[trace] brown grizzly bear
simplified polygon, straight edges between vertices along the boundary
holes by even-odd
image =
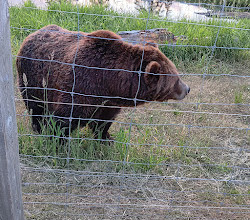
[[[126,106],[133,106],[142,104],[146,101],[167,101],[168,99],[181,100],[189,93],[190,89],[187,85],[183,83],[179,77],[175,66],[157,47],[137,45],[133,45],[122,41],[121,37],[110,31],[101,30],[90,33],[76,32],[72,32],[55,25],[49,25],[29,35],[24,41],[19,51],[16,63],[19,76],[19,83],[21,92],[25,102],[26,106],[32,115],[32,124],[34,130],[41,132],[40,120],[41,122],[44,114],[53,114],[58,123],[68,135],[70,123],[73,131],[79,124],[84,127],[87,123],[97,137],[97,131],[102,131],[102,139],[109,138],[108,130],[117,114],[121,111],[119,107]],[[47,113],[44,110],[44,101],[46,101]]]

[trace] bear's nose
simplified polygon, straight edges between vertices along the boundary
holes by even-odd
[[[190,91],[190,87],[188,87],[187,91],[187,95]]]

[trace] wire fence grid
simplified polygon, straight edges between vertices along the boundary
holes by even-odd
[[[214,63],[216,50],[245,51],[249,59],[249,46],[217,46],[223,29],[244,32],[249,35],[250,30],[249,25],[239,27],[234,24],[226,25],[221,18],[217,23],[209,22],[173,21],[154,16],[149,6],[146,16],[142,17],[123,14],[113,14],[106,10],[104,14],[81,12],[81,5],[75,4],[76,10],[43,9],[32,6],[21,6],[23,10],[58,13],[63,21],[66,14],[73,14],[77,16],[74,33],[52,30],[41,30],[48,32],[56,32],[77,37],[73,63],[58,60],[19,56],[16,52],[12,52],[13,60],[20,58],[43,63],[58,64],[72,67],[72,82],[71,89],[67,91],[59,88],[49,88],[45,81],[43,87],[18,86],[16,81],[16,104],[18,124],[24,210],[27,219],[191,219],[248,219],[250,214],[249,137],[249,99],[250,95],[249,66],[238,72],[236,67],[231,71],[219,73],[210,70]],[[115,41],[121,41],[125,39],[115,39],[90,36],[83,32],[84,28],[80,16],[93,16],[93,24],[98,30],[98,17],[145,21],[144,31],[149,29],[149,22],[163,22],[159,28],[168,28],[167,24],[188,25],[215,29],[212,45],[181,43],[155,43],[161,49],[165,47],[169,50],[180,48],[204,48],[209,50],[205,62],[196,64],[202,66],[198,72],[181,70],[180,77],[191,86],[191,93],[182,101],[157,102],[137,98],[141,85],[141,78],[146,72],[143,68],[144,52],[147,41],[145,37],[134,41],[125,40],[133,44],[141,44],[143,48],[139,70],[133,71],[129,69],[112,69],[98,66],[78,65],[76,61],[80,46],[80,39],[87,38]],[[105,71],[105,74],[116,72],[138,74],[138,86],[134,97],[113,96],[80,93],[74,90],[77,83],[75,68]],[[123,110],[116,119],[108,120],[93,117],[87,118],[74,118],[75,107],[87,107],[111,109],[118,108]],[[76,120],[80,123],[102,122],[113,123],[111,130],[114,139],[103,139],[100,133],[96,138],[86,127],[71,131],[72,123]],[[70,107],[70,113],[64,117],[46,111],[43,115],[37,115],[27,111],[23,102],[33,102],[46,106],[53,104]],[[68,94],[71,98],[63,102],[25,98],[21,98],[20,89],[24,91],[31,90]],[[133,107],[88,103],[75,103],[75,97],[101,98],[105,100],[123,100],[133,102]],[[219,9],[219,15],[228,9],[249,11],[249,7],[228,6],[224,0],[222,5],[203,3],[187,3],[196,6],[201,6]],[[49,121],[48,127],[44,127],[41,134],[31,131],[31,116],[38,116]],[[11,31],[18,31],[25,36],[40,29],[30,24],[17,26],[10,24]],[[61,129],[56,126],[55,120],[69,120],[69,133],[65,134]],[[148,103],[138,107],[141,102]],[[164,74],[146,73],[154,75]]]

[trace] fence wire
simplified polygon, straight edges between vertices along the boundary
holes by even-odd
[[[70,66],[72,70],[72,88],[68,91],[59,88],[20,86],[16,82],[16,103],[18,123],[24,208],[26,219],[194,219],[248,219],[250,214],[249,137],[249,105],[250,77],[248,63],[243,71],[236,72],[236,68],[228,73],[212,73],[211,68],[219,58],[215,56],[216,51],[239,51],[245,53],[249,60],[249,44],[238,46],[218,45],[223,30],[237,31],[250,35],[249,20],[245,19],[246,24],[237,21],[233,24],[224,22],[219,15],[219,22],[192,22],[187,20],[175,21],[157,17],[149,6],[144,17],[115,13],[105,10],[105,13],[82,12],[82,5],[76,4],[74,9],[64,10],[48,8],[44,9],[33,6],[21,6],[20,10],[35,11],[60,15],[63,21],[65,15],[76,15],[77,29],[73,32],[41,30],[66,35],[74,35],[77,39],[72,63],[54,59],[41,59],[37,57],[20,56],[13,52],[13,60],[20,58],[38,62]],[[148,73],[143,69],[144,53],[147,42],[146,35],[137,40],[115,39],[91,36],[80,30],[85,30],[80,16],[93,17],[93,27],[98,30],[98,18],[127,19],[128,23],[133,20],[144,23],[143,31],[149,30],[150,22],[163,22],[159,28],[167,28],[168,24],[193,26],[216,29],[209,46],[185,42],[159,42],[153,43],[161,49],[167,48],[167,52],[185,48],[208,49],[205,62],[197,62],[203,69],[187,71],[182,69],[179,75],[191,85],[191,95],[182,101],[157,102],[138,98],[143,74],[149,74],[153,76],[173,76],[169,74]],[[78,54],[81,49],[80,40],[86,38],[112,41],[125,41],[131,44],[142,44],[139,69],[133,70],[122,68],[114,69],[103,66],[80,65],[76,63]],[[134,97],[93,94],[84,94],[76,91],[77,82],[76,68],[103,71],[107,74],[117,72],[125,74],[137,74],[138,84]],[[86,118],[74,117],[75,107],[88,107],[108,109],[121,109],[122,111],[116,119],[108,120],[92,117]],[[90,123],[95,122],[113,123],[111,130],[114,139],[103,139],[101,135],[94,137],[89,128],[78,127],[77,131],[71,131],[73,121]],[[70,106],[70,114],[65,116],[53,115],[53,112],[46,112],[42,115],[33,114],[25,109],[23,102],[31,102],[43,105]],[[25,91],[32,90],[71,95],[70,99],[64,102],[49,100],[40,100],[36,98],[21,97],[20,89]],[[107,100],[119,100],[130,101],[134,103],[133,107],[90,103],[75,103],[75,97],[101,98]],[[250,7],[227,6],[225,0],[222,5],[203,3],[184,3],[189,5],[205,7],[218,10],[220,16],[225,10],[248,11]],[[44,126],[40,134],[33,132],[30,123],[32,116],[38,116],[50,122],[48,127]],[[29,24],[16,26],[11,23],[11,31],[25,36],[40,29]],[[69,120],[69,133],[65,134],[55,124],[55,120]],[[234,95],[235,100],[227,98],[236,86],[240,87]],[[174,63],[184,61],[176,55]],[[13,34],[12,47],[16,47]],[[139,106],[142,101],[148,105]],[[165,1],[157,1],[161,3],[170,3]],[[177,27],[176,32],[182,33]],[[154,1],[150,0],[149,5]]]

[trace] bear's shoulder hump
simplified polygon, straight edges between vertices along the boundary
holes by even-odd
[[[104,30],[99,30],[94,32],[93,32],[87,35],[88,36],[92,36],[93,38],[97,38],[97,39],[101,38],[108,39],[121,39],[121,37],[113,32],[112,31]]]

